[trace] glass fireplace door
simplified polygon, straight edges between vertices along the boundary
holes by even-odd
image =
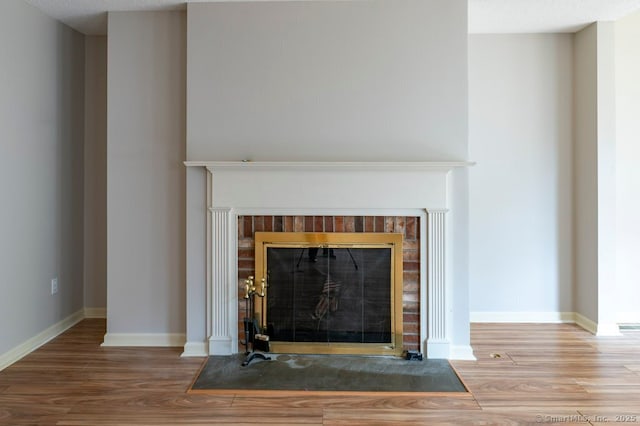
[[[394,287],[396,279],[394,246],[387,244],[332,244],[312,245],[298,244],[294,246],[266,243],[264,249],[264,273],[268,282],[267,296],[259,319],[265,328],[275,352],[312,353],[390,353],[397,353],[395,341],[398,334],[396,313]]]

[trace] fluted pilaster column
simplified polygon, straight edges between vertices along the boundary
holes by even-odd
[[[449,358],[450,352],[450,342],[448,334],[448,320],[447,299],[445,246],[446,236],[445,217],[447,209],[427,209],[427,314],[427,354],[429,358]]]
[[[232,209],[227,207],[213,207],[213,181],[214,177],[211,169],[208,169],[207,187],[207,204],[208,208],[207,223],[207,233],[208,237],[207,248],[207,329],[209,344],[209,355],[229,355],[236,352],[233,348],[235,324],[231,325],[232,308],[232,304],[235,295],[231,294],[234,287],[231,282],[232,277],[235,245],[233,243],[235,239]]]

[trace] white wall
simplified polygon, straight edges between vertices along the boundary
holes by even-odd
[[[598,241],[598,313],[596,335],[602,335],[619,334],[616,318],[618,309],[618,293],[616,279],[616,142],[616,116],[615,107],[616,101],[615,78],[615,27],[613,22],[597,22],[597,109],[597,177],[598,221],[597,225]]]
[[[104,340],[116,345],[122,335],[151,333],[158,337],[152,343],[184,344],[170,339],[185,332],[185,169],[182,163],[185,158],[185,111],[186,21],[184,12],[118,12],[109,14],[108,57],[107,229],[107,335]]]
[[[107,38],[103,36],[85,36],[85,92],[84,197],[84,306],[88,308],[98,308],[102,309],[106,308],[107,230],[107,193],[107,122]]]
[[[192,160],[239,160],[243,159],[280,161],[297,160],[330,161],[467,160],[467,4],[466,0],[375,0],[371,1],[189,3],[188,8],[188,118],[187,159]]]
[[[551,320],[559,318],[558,312],[572,312],[572,152],[572,36],[567,34],[530,34],[526,35],[470,35],[469,42],[469,157],[478,163],[469,170],[470,258],[470,308],[472,320]]]
[[[616,44],[616,103],[617,153],[616,157],[617,217],[617,274],[618,296],[617,302],[618,314],[618,321],[640,323],[640,307],[637,302],[640,298],[640,285],[638,285],[638,259],[640,259],[640,203],[640,169],[636,160],[640,157],[640,78],[640,42],[640,12],[616,22],[615,34]]]
[[[0,269],[0,356],[83,308],[83,100],[84,38],[80,34],[44,15],[21,0],[2,0],[0,4],[0,49],[2,56],[0,75]],[[50,280],[55,277],[59,278],[59,293],[50,295]]]

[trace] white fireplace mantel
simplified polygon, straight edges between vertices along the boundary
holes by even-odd
[[[201,295],[206,299],[206,325],[207,341],[204,346],[208,355],[228,355],[238,351],[237,302],[238,275],[237,268],[237,217],[244,215],[383,215],[391,216],[412,215],[421,217],[420,279],[421,309],[420,341],[422,350],[431,358],[452,358],[451,333],[451,281],[447,274],[451,261],[448,250],[450,225],[446,219],[449,211],[450,187],[449,176],[452,169],[471,166],[470,162],[262,162],[240,161],[189,161],[184,164],[189,167],[204,167],[207,171],[207,215],[206,294]],[[201,343],[188,341],[185,347],[185,355]]]
[[[460,161],[438,162],[434,161],[428,162],[290,162],[256,161],[245,160],[243,161],[184,161],[186,167],[205,167],[212,170],[219,169],[241,169],[246,170],[250,169],[273,170],[310,170],[308,169],[329,171],[344,170],[373,170],[377,171],[410,170],[450,170],[454,168],[471,166],[476,163],[470,162]]]

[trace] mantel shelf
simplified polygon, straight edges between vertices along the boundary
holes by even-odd
[[[474,166],[476,162],[462,161],[457,161],[399,162],[291,162],[250,161],[185,161],[184,165],[188,167],[205,167],[212,170],[218,169],[245,170],[359,170],[364,171],[368,170],[373,171],[424,171],[437,170],[439,171]]]

